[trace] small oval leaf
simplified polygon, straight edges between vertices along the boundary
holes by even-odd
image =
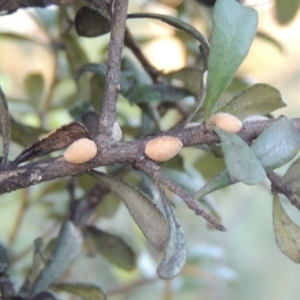
[[[174,81],[175,81],[181,85],[188,91],[195,96],[196,96],[199,91],[200,82],[202,77],[202,73],[200,69],[193,67],[186,67],[179,70],[172,71],[163,75],[163,76],[170,84]]]
[[[32,298],[29,299],[31,300],[57,300],[52,294],[46,291],[44,291],[36,295]]]
[[[198,201],[203,197],[208,194],[212,192],[230,185],[237,183],[237,180],[232,178],[229,173],[228,170],[226,170],[224,171],[218,175],[213,179],[205,184],[195,195],[195,196]]]
[[[294,126],[291,120],[285,117],[281,117],[264,130],[254,142],[250,148],[259,160],[266,171],[274,169],[283,165],[291,160],[298,152],[300,148],[300,135],[298,131]],[[230,176],[227,169],[212,180],[204,185],[196,194],[196,198],[199,200],[204,196],[214,191],[238,182],[238,181]],[[286,184],[290,184],[294,192],[299,191],[300,193],[300,183],[297,183],[295,177],[297,178],[297,171],[293,170],[290,175],[292,178],[287,175],[285,180]],[[294,167],[298,170],[298,166]]]
[[[185,97],[189,95],[189,94],[186,90],[182,88],[178,88],[170,85],[160,84],[149,85],[141,84],[136,84],[131,88],[125,96],[129,100],[131,104],[160,102],[164,101],[175,102],[182,100]]]
[[[295,17],[297,13],[299,8],[300,2],[299,0],[277,0],[275,1],[276,5],[276,18],[279,23],[283,25],[284,25],[289,22]]]
[[[218,0],[213,10],[213,25],[212,30],[211,45],[208,62],[208,67],[207,90],[205,102],[205,117],[207,122],[212,115],[213,109],[222,92],[227,88],[238,68],[246,56],[249,50],[256,33],[258,18],[257,12],[254,9],[247,7],[241,5],[234,0]]]
[[[82,237],[80,231],[74,226],[72,222],[66,221],[62,226],[59,234],[52,254],[46,264],[46,266],[35,283],[33,289],[31,296],[34,296],[43,291],[47,290],[47,288],[61,277],[67,270],[80,253],[81,249],[82,241]]]
[[[38,278],[45,264],[45,263],[42,251],[43,244],[43,240],[40,236],[40,238],[37,238],[34,242],[34,252],[33,261],[29,271],[23,284],[20,290],[19,295],[23,296],[27,298],[31,293],[34,284]]]
[[[169,234],[168,222],[164,213],[158,205],[150,198],[147,195],[126,183],[120,179],[100,172],[92,171],[91,174],[97,178],[113,192],[118,195],[125,205],[138,226],[152,245],[159,251],[163,249]]]
[[[6,97],[0,86],[0,127],[2,135],[3,151],[3,157],[1,161],[0,166],[4,166],[4,168],[7,164],[9,151],[10,143],[10,117],[7,104]]]
[[[93,243],[96,249],[108,260],[115,265],[126,270],[133,270],[136,266],[137,256],[135,252],[126,241],[120,237],[104,231],[92,226],[86,226],[85,229],[88,235],[88,237]]]
[[[181,270],[185,264],[186,260],[186,243],[184,233],[170,205],[170,203],[162,189],[160,189],[164,207],[166,215],[168,220],[170,233],[168,241],[165,249],[165,253],[163,259],[160,263],[157,269],[157,274],[160,278],[165,279],[170,279],[178,275]]]
[[[293,162],[293,163],[289,168],[282,179],[285,184],[291,189],[293,193],[300,193],[300,158],[297,159],[297,160]]]
[[[8,250],[1,241],[0,244],[0,276],[2,276],[6,271],[8,267],[10,262],[10,258],[9,255]]]
[[[245,183],[250,185],[257,184],[265,178],[266,174],[264,169],[262,165],[253,152],[245,142],[238,136],[216,127],[214,127],[214,131],[217,133],[220,138],[221,142],[221,146],[224,154],[225,162],[227,169],[231,176],[237,180]]]
[[[252,145],[251,148],[259,160],[262,164],[266,171],[275,169],[283,165],[291,160],[298,152],[300,148],[300,134],[296,127],[294,126],[292,121],[286,117],[282,117],[278,119],[262,132]]]
[[[80,297],[84,300],[106,300],[107,298],[106,294],[102,289],[102,288],[96,285],[83,283],[57,283],[53,285],[52,284],[51,289],[57,291],[66,292]]]
[[[30,73],[25,79],[25,86],[28,94],[30,98],[30,101],[34,104],[32,105],[38,106],[39,104],[42,100],[43,95],[45,86],[44,78],[43,78],[42,74],[38,73]]]
[[[96,37],[110,32],[110,23],[108,15],[103,11],[97,8],[97,10],[87,6],[82,6],[77,12],[75,19],[75,29],[79,36],[90,37]]]
[[[234,115],[242,120],[247,117],[253,115],[264,115],[269,113],[275,110],[287,106],[283,99],[279,90],[272,86],[267,84],[256,84],[244,90],[216,112],[227,112]]]
[[[275,194],[273,198],[273,222],[275,238],[277,244],[279,248],[282,252],[296,263],[300,263],[300,227],[292,221],[283,208],[280,202],[278,194]]]
[[[10,167],[15,166],[25,161],[44,155],[66,148],[72,143],[77,140],[82,138],[86,138],[91,139],[91,136],[88,131],[86,127],[82,124],[78,122],[72,122],[62,126],[50,133],[45,137],[35,142],[25,149],[19,154],[15,160],[10,163]]]

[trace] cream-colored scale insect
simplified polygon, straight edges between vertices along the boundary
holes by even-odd
[[[77,164],[81,164],[86,162],[90,160],[96,156],[97,152],[97,147],[94,141],[90,139],[85,138],[81,138],[73,142],[66,150],[64,154],[64,156],[65,160],[71,163]]]
[[[170,159],[176,155],[178,154],[178,153],[181,149],[183,145],[181,140],[179,138],[171,136],[161,136],[148,141],[145,147],[145,154],[151,159],[158,162],[162,162]]]

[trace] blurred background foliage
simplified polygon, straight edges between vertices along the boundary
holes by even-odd
[[[294,300],[300,294],[299,277],[299,266],[284,256],[276,246],[272,228],[271,197],[265,182],[254,187],[238,184],[213,193],[208,200],[214,205],[228,231],[224,233],[208,229],[202,218],[196,217],[178,198],[174,199],[177,215],[187,237],[188,253],[188,262],[179,276],[170,281],[159,280],[156,276],[156,267],[161,257],[147,242],[131,218],[128,212],[115,195],[108,192],[89,218],[89,223],[105,231],[121,236],[126,245],[130,245],[127,263],[112,261],[109,251],[87,242],[83,253],[62,280],[99,284],[108,292],[109,299],[194,299],[251,300],[255,299]],[[71,23],[76,13],[75,7],[49,7],[45,9],[34,9],[21,10],[11,15],[0,17],[0,83],[8,98],[9,109],[12,117],[12,142],[10,159],[15,158],[22,150],[47,132],[80,117],[87,110],[99,110],[104,81],[104,66],[107,56],[108,34],[93,38],[78,37]],[[154,20],[128,20],[128,27],[145,55],[156,69],[165,73],[164,78],[174,85],[185,82],[186,98],[178,102],[163,95],[160,100],[168,100],[157,109],[159,102],[152,102],[144,114],[145,103],[135,105],[148,90],[130,90],[127,98],[120,96],[118,104],[118,119],[125,140],[133,140],[137,135],[159,130],[153,124],[145,126],[144,118],[157,121],[161,130],[172,128],[192,106],[197,80],[197,71],[193,69],[178,70],[187,67],[191,68],[200,64],[197,43],[184,33]],[[224,101],[235,94],[237,90],[256,82],[265,82],[278,88],[288,104],[286,108],[275,111],[275,116],[282,114],[292,117],[299,117],[299,96],[300,52],[299,43],[300,35],[299,0],[247,1],[258,10],[260,17],[258,34],[248,56],[241,67],[235,79],[223,97]],[[0,238],[3,244],[8,247],[11,258],[9,273],[17,287],[21,285],[31,263],[33,252],[33,241],[41,235],[46,243],[57,236],[62,221],[68,216],[72,200],[82,200],[96,182],[89,177],[59,179],[1,196],[0,203]],[[187,188],[196,190],[224,168],[223,160],[215,157],[204,149],[190,148],[182,150],[180,155],[164,165],[165,172]],[[211,9],[192,0],[131,0],[129,12],[153,12],[176,16],[191,24],[208,37],[211,29],[210,17]],[[124,78],[123,86],[125,90],[128,78],[141,85],[151,84],[151,79],[130,50],[125,47],[122,67]],[[124,169],[127,181],[143,186],[135,172]],[[85,63],[103,64],[93,74],[88,67],[79,74],[78,69]],[[62,299],[72,299],[66,294],[59,294]],[[292,216],[295,211],[291,207],[290,212]],[[110,171],[118,172],[118,167]]]

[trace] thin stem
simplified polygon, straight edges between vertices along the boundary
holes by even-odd
[[[290,202],[293,205],[299,210],[300,210],[300,202],[291,190],[286,184],[284,184],[282,180],[275,172],[271,171],[266,174],[271,182],[272,185],[271,186],[272,192],[280,193],[286,196],[286,197]]]
[[[151,78],[154,83],[156,83],[160,80],[158,80],[160,73],[155,67],[153,67],[146,57],[145,57],[138,44],[133,37],[128,28],[126,28],[125,35],[124,43],[135,55],[140,62]]]
[[[129,0],[115,0],[112,7],[111,28],[111,36],[109,46],[107,68],[103,102],[99,120],[99,132],[107,135],[111,135],[112,128],[114,123],[116,119],[116,108],[117,100],[120,89],[120,75],[121,59],[124,42],[124,38],[128,3]]]
[[[189,24],[172,16],[160,14],[146,13],[136,13],[134,14],[128,14],[127,18],[129,19],[136,18],[150,18],[159,20],[168,24],[176,28],[184,31],[189,34],[201,43],[208,53],[209,51],[209,43],[205,37],[197,30]]]
[[[185,125],[186,124],[192,121],[192,120],[198,112],[199,110],[203,105],[205,99],[206,93],[206,88],[207,88],[204,76],[208,69],[208,56],[209,54],[206,48],[201,45],[200,48],[200,50],[203,56],[203,69],[201,72],[200,87],[199,85],[198,95],[196,101],[195,107],[193,108],[188,116],[185,121]]]
[[[176,28],[184,31],[189,34],[201,43],[200,48],[201,52],[203,56],[203,68],[200,81],[200,85],[198,95],[196,101],[195,107],[191,111],[184,123],[186,124],[192,120],[202,106],[205,98],[206,92],[206,84],[204,81],[204,74],[207,70],[208,66],[208,60],[210,45],[206,38],[197,30],[193,27],[187,23],[183,21],[167,15],[142,13],[137,13],[135,14],[130,14],[126,17],[131,18],[148,18],[157,19],[170,25]]]
[[[175,194],[179,196],[186,204],[188,207],[194,211],[196,215],[200,215],[207,221],[214,226],[217,230],[222,231],[226,231],[226,228],[215,219],[211,215],[204,211],[201,207],[195,200],[193,194],[187,191],[178,185],[165,175],[155,163],[149,160],[143,160],[141,164],[137,163],[138,168],[139,167],[147,173],[148,173],[151,178],[156,182],[160,184],[165,186]]]
[[[99,152],[95,158],[83,164],[75,164],[69,163],[61,157],[33,162],[17,167],[16,164],[10,166],[9,170],[0,170],[0,194],[5,193],[47,181],[67,176],[78,176],[96,167],[127,163],[128,164],[133,164],[143,156],[145,145],[148,140],[164,135],[170,135],[179,138],[185,147],[196,145],[220,143],[219,137],[212,131],[208,131],[202,123],[201,125],[189,128],[180,128],[166,132],[160,132],[139,138],[130,142],[121,142],[114,146]],[[246,122],[241,130],[238,134],[246,143],[250,143],[260,135],[263,130],[272,124],[273,120],[265,120],[261,121]],[[300,131],[300,118],[293,120],[293,125]],[[77,134],[70,136],[70,143],[79,138]],[[23,161],[37,157],[38,156],[31,156]],[[80,130],[81,127],[74,127]],[[89,137],[83,135],[82,137]]]

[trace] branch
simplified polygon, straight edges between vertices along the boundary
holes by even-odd
[[[126,27],[124,43],[133,52],[144,68],[151,78],[153,82],[157,83],[160,75],[160,72],[154,67],[151,64],[148,60],[144,55],[139,46],[133,37],[128,29]]]
[[[111,30],[111,34],[109,46],[106,77],[104,93],[102,107],[99,120],[99,133],[105,134],[109,136],[111,135],[112,128],[114,123],[116,119],[116,107],[118,95],[121,87],[120,84],[120,75],[121,59],[122,51],[124,43],[124,38],[126,22],[128,3],[129,0],[115,0],[112,7]]]
[[[275,172],[271,171],[266,174],[271,182],[271,189],[273,193],[280,193],[286,196],[286,197],[290,202],[293,205],[299,210],[300,210],[300,203],[299,201],[290,188],[285,184],[284,184],[282,180]]]
[[[226,228],[204,211],[201,207],[195,200],[193,194],[187,191],[178,185],[169,178],[163,173],[158,165],[154,162],[150,160],[141,160],[135,165],[142,170],[149,174],[150,177],[158,184],[166,186],[170,190],[177,195],[185,202],[188,207],[194,211],[196,215],[200,215],[218,230],[222,231],[226,231]]]
[[[131,142],[121,142],[107,148],[103,148],[94,159],[84,164],[75,164],[69,163],[62,157],[34,162],[28,164],[20,167],[16,166],[8,170],[0,170],[0,194],[23,188],[43,182],[67,176],[79,176],[92,169],[100,166],[104,166],[122,163],[135,164],[144,154],[144,149],[147,141],[156,137],[164,135],[171,135],[180,139],[185,147],[197,145],[220,143],[218,136],[214,132],[206,130],[205,125],[203,124],[190,128],[180,128],[167,132],[159,132],[150,136],[143,137]],[[259,136],[260,133],[274,121],[272,120],[264,120],[266,121],[247,122],[247,125],[239,132],[239,136],[244,140],[249,143]],[[294,125],[300,131],[300,119],[294,119]]]

